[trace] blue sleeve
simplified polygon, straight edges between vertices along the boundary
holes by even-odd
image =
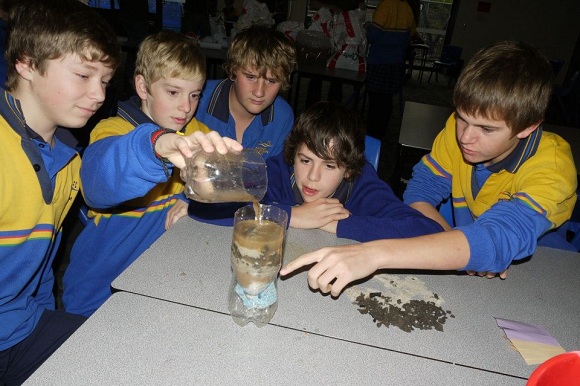
[[[274,205],[286,211],[288,215],[288,223],[290,223],[291,213],[291,208],[297,204],[295,200],[290,179],[293,168],[286,163],[282,153],[275,156],[270,157],[266,160],[268,180],[268,189],[261,203],[269,205]]]
[[[443,230],[439,224],[406,205],[397,198],[390,187],[380,179],[372,167],[367,163],[361,176],[357,179],[352,193],[345,207],[352,213],[348,219],[338,221],[337,232],[338,237],[353,239],[362,242],[390,238],[406,238],[439,232]]]
[[[463,270],[485,271],[498,273],[503,271],[510,265],[513,260],[518,260],[532,255],[536,249],[538,237],[550,228],[551,224],[548,219],[519,200],[515,199],[510,201],[500,201],[479,217],[473,224],[456,227],[466,235],[470,249],[470,260]]]
[[[84,152],[81,170],[81,179],[84,199],[89,206],[95,208],[106,208],[113,207],[135,198],[143,196],[158,184],[167,180],[161,161],[156,157],[151,144],[151,134],[160,127],[153,124],[141,124],[125,135],[107,137],[96,141],[88,146]]]
[[[437,164],[429,153],[420,160],[414,167],[412,177],[409,181],[403,196],[404,203],[409,205],[415,202],[426,202],[435,207],[451,195],[451,176],[443,171]],[[437,174],[433,173],[431,168],[426,165],[432,165],[432,167],[440,173]]]
[[[182,192],[180,193],[175,195],[176,198],[187,203],[189,202],[189,200],[185,194],[186,193]]]

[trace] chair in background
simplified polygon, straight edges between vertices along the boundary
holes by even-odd
[[[380,158],[381,142],[379,139],[367,135],[365,138],[365,157],[373,166],[376,172],[378,170],[379,158]]]
[[[567,124],[580,127],[580,69],[574,73],[569,82],[564,88],[555,88],[553,94],[557,100],[560,113]]]
[[[552,67],[554,73],[554,77],[557,77],[565,63],[565,61],[561,59],[551,59],[549,61]]]
[[[438,81],[438,74],[440,73],[448,76],[448,86],[450,86],[452,79],[456,79],[459,75],[463,66],[463,60],[461,59],[462,47],[450,45],[444,45],[439,59],[434,62],[433,66],[430,70],[430,75],[428,81],[430,83],[433,73],[435,72],[437,83]]]
[[[411,43],[410,47],[413,51],[410,63],[409,73],[412,77],[413,70],[417,68],[419,73],[418,77],[419,83],[423,83],[422,82],[424,71],[426,67],[427,55],[430,48],[429,45],[425,44],[415,43]],[[418,57],[419,65],[418,67],[415,66],[415,61]]]

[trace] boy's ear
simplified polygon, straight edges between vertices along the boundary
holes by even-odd
[[[519,139],[524,139],[528,137],[530,135],[536,130],[537,130],[541,122],[539,122],[530,126],[517,134],[516,137]]]
[[[140,99],[142,100],[146,100],[148,95],[147,85],[145,80],[143,76],[141,75],[136,75],[135,78],[135,86],[136,92]]]
[[[29,58],[26,57],[21,60],[18,60],[15,65],[15,68],[17,72],[20,76],[26,80],[31,80],[32,75],[35,70],[30,61]]]

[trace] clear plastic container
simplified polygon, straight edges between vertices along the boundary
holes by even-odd
[[[278,303],[277,290],[277,283],[278,275],[282,262],[286,229],[288,219],[286,211],[274,206],[256,204],[240,208],[235,214],[231,252],[232,281],[229,288],[228,307],[233,319],[238,325],[243,326],[252,321],[257,327],[262,327],[270,321],[276,311]]]
[[[185,193],[187,197],[196,201],[208,203],[241,202],[249,202],[260,201],[265,195],[267,188],[267,177],[265,160],[255,149],[245,149],[240,152],[232,151],[222,155],[217,152],[208,153],[204,151],[200,151],[190,158],[186,159],[186,166],[181,171],[180,175],[185,184]]]

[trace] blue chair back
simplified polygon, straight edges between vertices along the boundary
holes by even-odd
[[[365,138],[365,157],[373,166],[377,172],[378,168],[381,146],[381,141],[378,139],[367,135]]]

